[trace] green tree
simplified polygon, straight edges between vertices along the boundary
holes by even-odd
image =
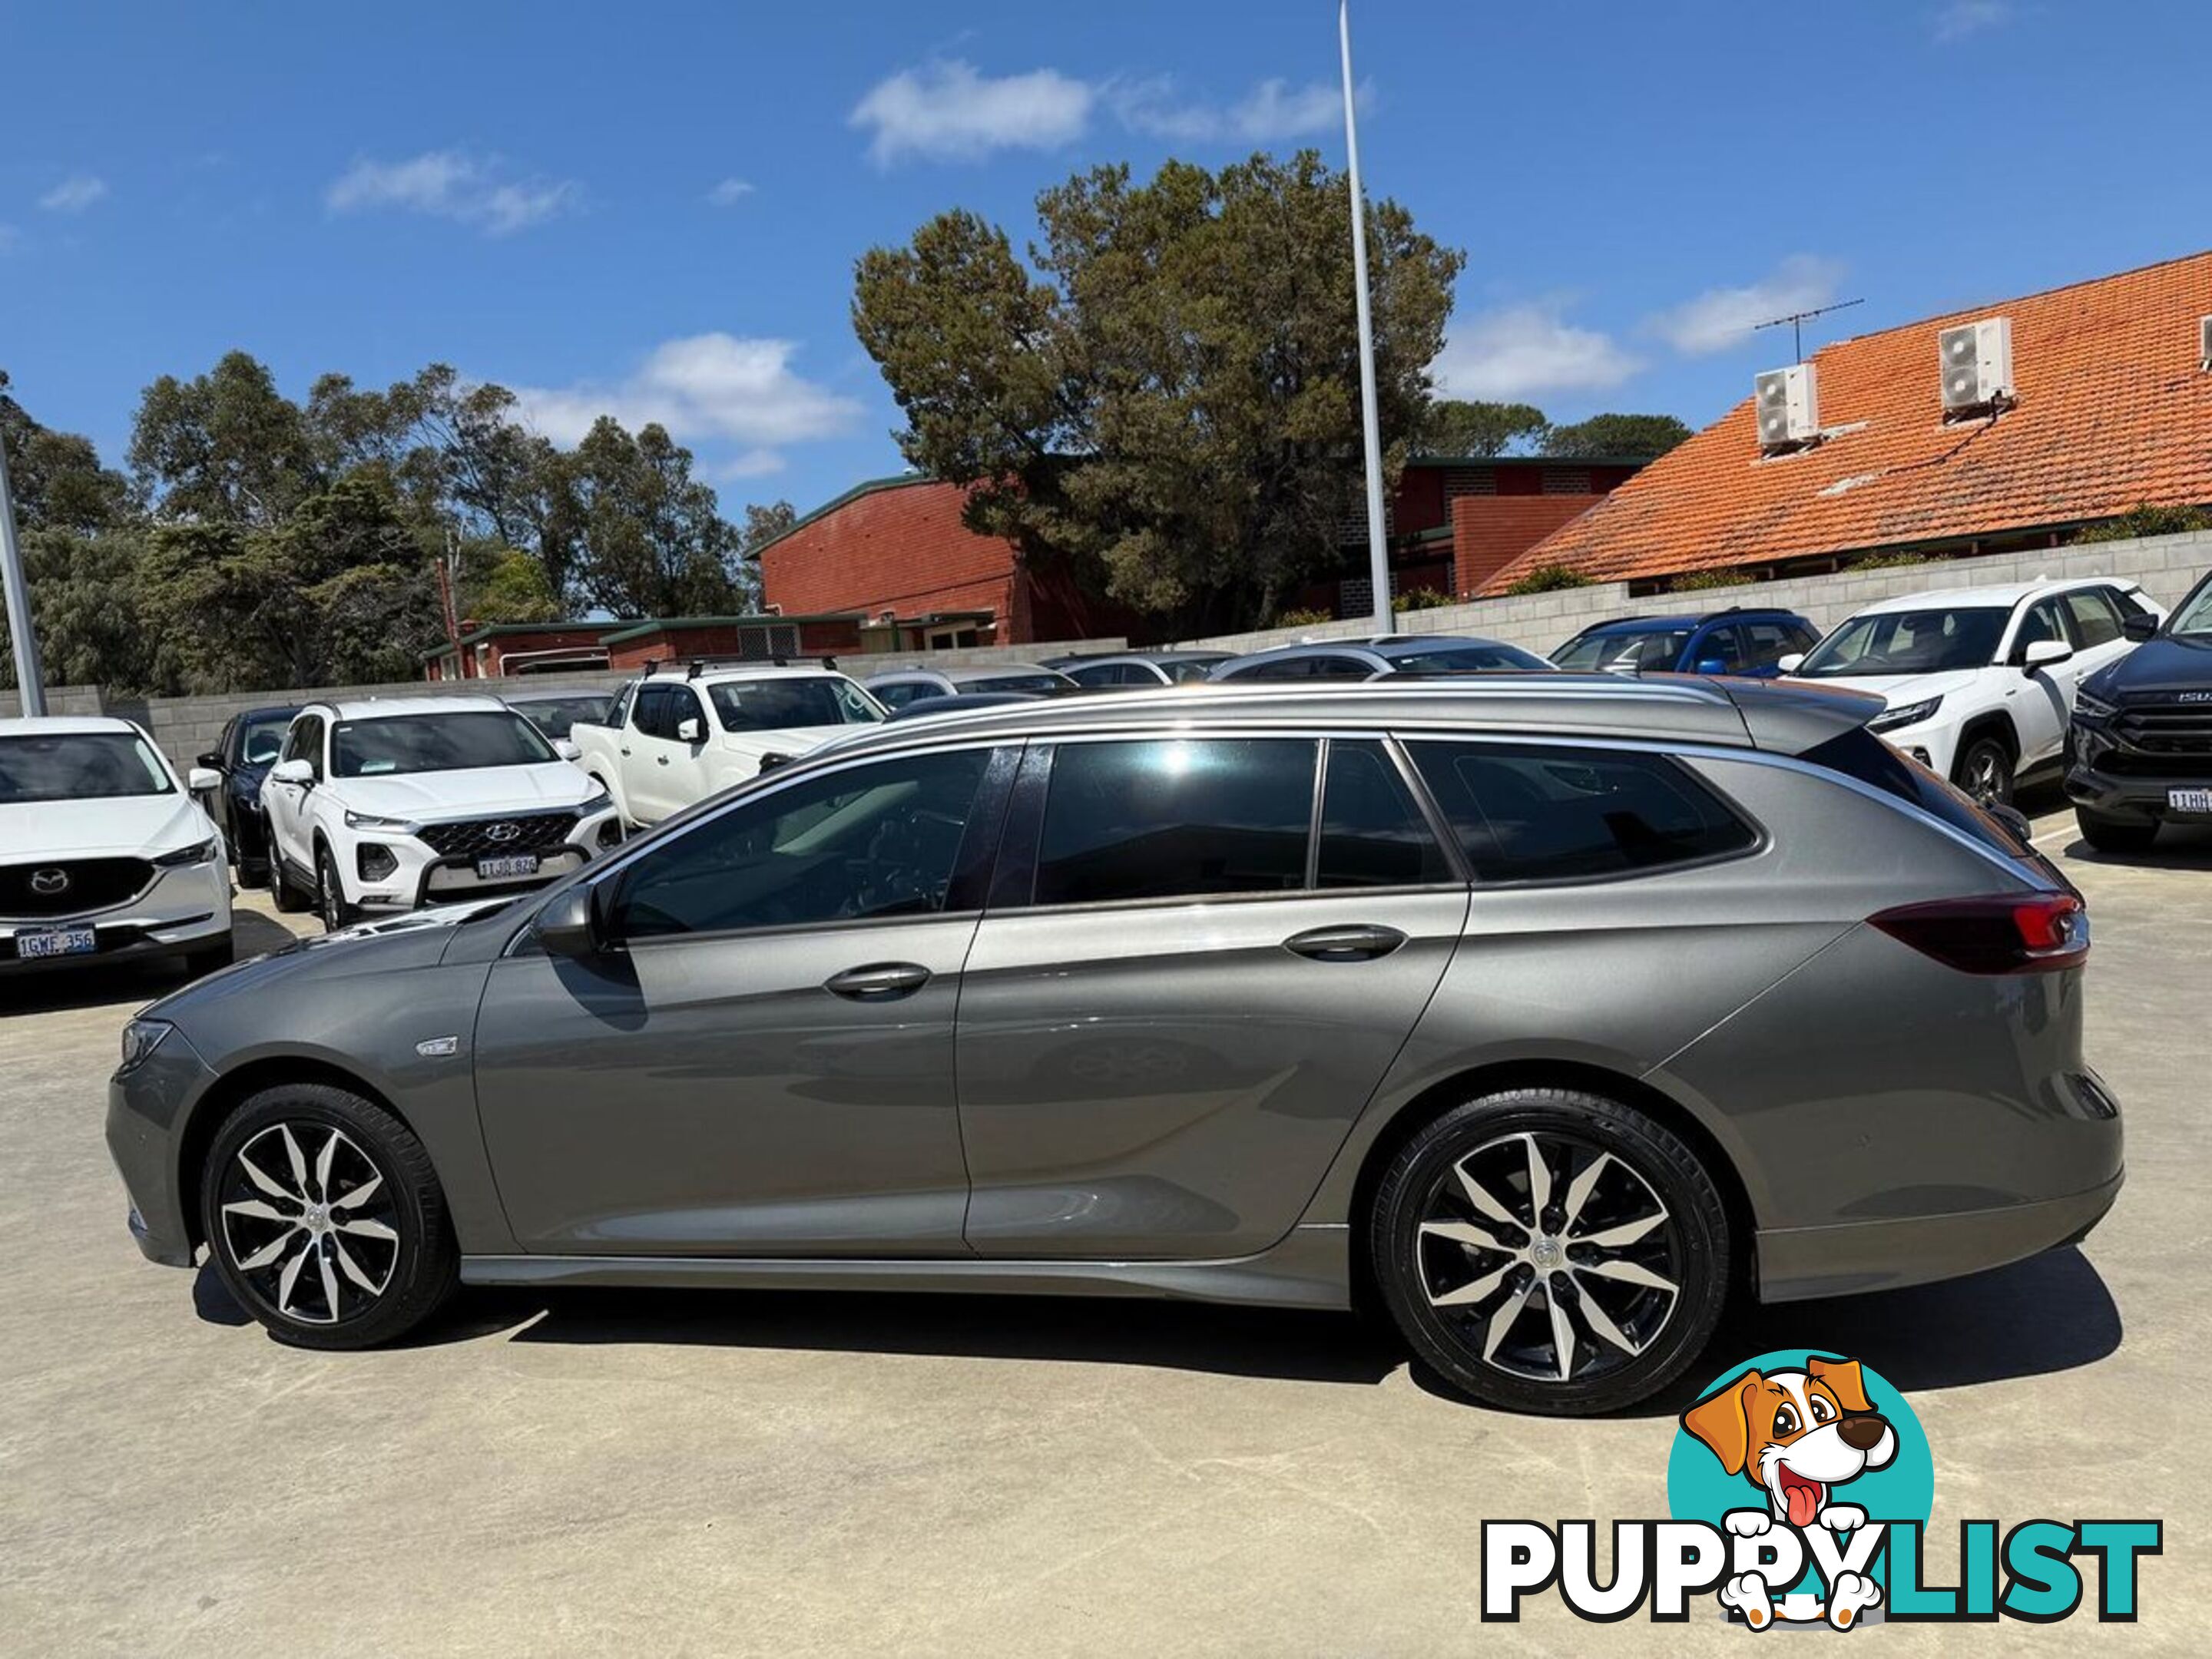
[[[486,623],[552,621],[562,617],[565,610],[550,586],[542,565],[524,550],[492,544],[480,544],[463,550],[464,579],[459,604],[460,615]]]
[[[1338,563],[1340,530],[1361,489],[1357,351],[1345,180],[1306,151],[1284,162],[1261,155],[1217,172],[1170,161],[1148,184],[1133,184],[1127,167],[1101,167],[1042,194],[1036,206],[1043,237],[1023,265],[1004,231],[969,212],[948,212],[921,228],[907,246],[871,250],[856,268],[854,323],[907,417],[901,448],[915,466],[966,487],[970,527],[1012,538],[1028,559],[1061,562],[1122,602],[1193,628],[1262,625],[1304,582]],[[1417,231],[1405,209],[1385,200],[1368,208],[1381,423],[1395,470],[1431,398],[1427,368],[1439,350],[1462,256]]]
[[[1551,428],[1543,412],[1531,404],[1449,399],[1431,403],[1425,411],[1413,442],[1421,453],[1442,456],[1495,457],[1513,449],[1540,447]]]
[[[1671,415],[1604,413],[1575,424],[1552,428],[1540,444],[1543,455],[1558,459],[1616,458],[1655,459],[1694,435],[1692,428]]]
[[[622,617],[723,613],[738,603],[734,567],[741,550],[738,529],[720,516],[714,490],[691,477],[692,455],[657,423],[648,423],[634,437],[611,416],[601,416],[574,452],[561,458],[562,477],[551,528],[574,550],[576,586],[587,601]]]
[[[259,526],[276,525],[329,478],[301,409],[278,392],[268,368],[241,350],[226,353],[212,371],[186,382],[165,374],[149,386],[143,396],[127,457],[159,516],[169,520]]]

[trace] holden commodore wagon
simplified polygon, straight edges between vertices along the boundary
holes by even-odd
[[[127,1028],[107,1125],[143,1254],[182,1267],[204,1250],[240,1302],[283,1341],[337,1349],[394,1339],[465,1282],[1143,1293],[1322,1310],[1379,1298],[1416,1354],[1477,1401],[1547,1413],[1597,1412],[1650,1395],[1694,1360],[1732,1291],[1777,1301],[1908,1285],[1991,1267],[2082,1236],[2112,1203],[2123,1174],[2118,1108],[2081,1054],[2087,921],[2077,894],[2010,829],[1866,732],[1880,699],[1784,684],[1539,675],[1441,683],[1168,690],[1009,707],[870,728],[687,811],[540,895],[308,941],[157,1002]]]

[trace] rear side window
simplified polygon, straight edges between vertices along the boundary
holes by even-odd
[[[1936,774],[1915,763],[1861,726],[1803,751],[1798,758],[1876,787],[1923,810],[1951,827],[2008,856],[2040,858],[2029,843]]]
[[[1380,743],[1364,739],[1331,739],[1328,750],[1316,884],[1322,889],[1423,885],[1450,881],[1453,878],[1443,851],[1397,768]]]
[[[1409,746],[1418,769],[1460,840],[1480,882],[1571,878],[1644,872],[1748,850],[1756,842],[1756,833],[1686,770],[1662,756],[1633,751],[1586,750],[1528,744],[1416,742]]]
[[[1310,739],[1161,739],[1061,744],[1054,753],[1040,838],[1032,902],[1042,906],[1297,890],[1304,888],[1314,799],[1316,744]]]

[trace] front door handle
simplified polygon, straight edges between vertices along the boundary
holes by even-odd
[[[1371,960],[1389,955],[1404,944],[1407,936],[1403,932],[1383,925],[1355,925],[1316,927],[1291,936],[1284,941],[1284,948],[1297,955],[1321,962],[1349,962]]]
[[[910,962],[860,965],[833,975],[824,982],[824,988],[837,995],[857,1001],[887,1001],[906,997],[921,989],[931,977],[930,969]]]

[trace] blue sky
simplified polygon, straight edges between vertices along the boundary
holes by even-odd
[[[118,460],[139,389],[158,373],[197,374],[233,346],[262,356],[295,395],[326,369],[379,386],[437,359],[525,391],[540,428],[566,439],[597,409],[663,420],[697,450],[727,509],[785,495],[805,511],[860,478],[897,470],[895,410],[847,319],[852,260],[953,204],[984,211],[1026,238],[1036,191],[1097,161],[1222,161],[1310,142],[1340,162],[1334,3],[1180,3],[612,6],[602,3],[12,7],[0,155],[0,362],[41,420],[90,434]],[[1462,395],[1527,398],[1561,421],[1615,407],[1713,419],[1789,348],[1746,321],[1836,297],[1865,297],[1832,331],[1850,333],[2196,250],[2212,240],[2202,84],[2212,52],[2212,8],[2201,1],[1885,0],[1885,3],[1498,5],[1478,0],[1360,0],[1354,12],[1367,182],[1470,256],[1440,377]]]

